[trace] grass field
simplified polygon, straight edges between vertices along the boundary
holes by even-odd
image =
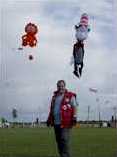
[[[0,129],[0,157],[58,157],[54,135],[53,129],[47,128],[17,128],[15,129]],[[72,132],[72,137],[71,146],[73,157],[117,157],[117,129],[109,128],[74,128]]]

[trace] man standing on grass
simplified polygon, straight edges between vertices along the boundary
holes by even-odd
[[[65,88],[66,86],[66,84],[64,80],[59,80],[57,83],[57,91],[54,92],[53,95],[51,102],[51,106],[50,111],[47,122],[47,126],[54,126],[55,135],[58,148],[58,150],[60,157],[71,157],[70,153],[69,142],[71,129],[75,124],[76,126],[77,120],[77,107],[76,94],[69,91]]]

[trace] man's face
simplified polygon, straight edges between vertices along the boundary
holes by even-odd
[[[65,84],[63,82],[59,82],[57,85],[57,89],[60,94],[63,94],[65,91]]]

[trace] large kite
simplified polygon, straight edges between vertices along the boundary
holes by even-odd
[[[74,72],[73,70],[74,75],[78,77],[79,78],[81,77],[82,73],[83,66],[84,50],[84,45],[83,41],[87,39],[89,31],[90,31],[90,28],[88,22],[89,24],[89,18],[88,14],[85,13],[81,15],[80,21],[76,26],[75,24],[75,29],[76,33],[75,36],[77,41],[76,42],[74,45],[73,50],[74,67]]]
[[[25,30],[26,34],[22,36],[22,46],[26,46],[29,45],[31,47],[35,47],[37,43],[36,35],[38,31],[38,29],[36,25],[32,23],[28,23],[25,27]]]
[[[28,46],[32,48],[36,47],[37,43],[37,40],[36,35],[38,32],[38,27],[33,23],[29,23],[27,24],[26,24],[25,28],[25,32],[26,32],[22,37],[22,47],[18,48],[19,50],[23,50],[23,46],[24,47]],[[29,60],[33,60],[33,56],[31,53],[29,56]]]

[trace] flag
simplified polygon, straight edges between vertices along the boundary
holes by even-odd
[[[89,88],[89,91],[95,93],[99,92],[98,91],[97,89],[93,88]]]

